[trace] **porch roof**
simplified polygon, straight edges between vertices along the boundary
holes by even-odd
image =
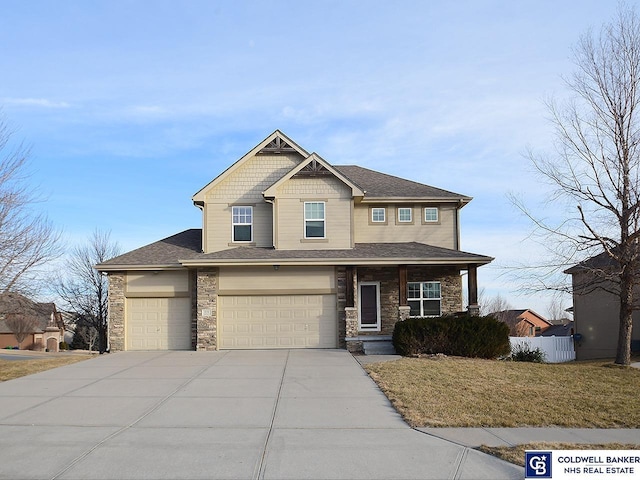
[[[493,261],[492,257],[438,247],[416,242],[396,243],[359,243],[352,249],[294,250],[278,250],[271,248],[249,247],[238,247],[207,254],[202,253],[201,229],[191,229],[130,252],[95,266],[100,271],[110,271],[132,269],[150,269],[226,265],[273,265],[277,264],[298,265],[393,265],[404,264],[459,265],[463,268],[468,265],[483,265]]]

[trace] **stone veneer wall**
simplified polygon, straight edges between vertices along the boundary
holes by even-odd
[[[196,274],[196,321],[196,350],[217,350],[217,308],[218,286],[218,268],[198,268]],[[211,310],[211,316],[203,316],[203,309]]]
[[[108,274],[108,315],[109,323],[108,328],[109,346],[112,351],[121,351],[125,349],[125,272],[114,272]]]
[[[368,281],[380,281],[381,321],[381,330],[373,332],[358,331],[358,336],[392,335],[396,322],[408,316],[407,308],[399,309],[399,280],[398,267],[357,267],[357,282]],[[455,267],[439,266],[409,266],[407,272],[408,282],[427,281],[441,281],[441,291],[442,299],[441,306],[442,314],[456,313],[462,311],[462,282],[459,269]]]
[[[193,350],[197,350],[197,314],[198,310],[197,305],[197,270],[189,270],[189,287],[191,298],[191,347]]]

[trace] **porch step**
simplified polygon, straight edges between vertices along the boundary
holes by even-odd
[[[396,353],[391,340],[364,340],[363,343],[363,348],[365,355],[392,355]]]

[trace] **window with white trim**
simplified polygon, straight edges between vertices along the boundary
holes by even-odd
[[[325,238],[325,202],[304,202],[304,234],[305,238]]]
[[[402,207],[403,208],[398,208],[398,222],[403,223],[408,223],[412,222],[412,208]]]
[[[232,209],[232,242],[250,242],[253,240],[252,233],[252,222],[253,218],[252,211],[253,207],[249,206],[234,206]]]
[[[424,210],[424,219],[425,223],[433,223],[438,222],[438,208],[436,207],[425,207]]]
[[[408,303],[410,307],[410,316],[414,317],[441,316],[441,286],[440,282],[432,282],[408,282],[407,288]]]
[[[371,209],[371,217],[372,215],[371,221],[374,223],[385,223],[386,221],[386,209],[382,207],[375,207]]]

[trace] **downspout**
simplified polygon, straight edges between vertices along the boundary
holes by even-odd
[[[202,223],[201,242],[202,246],[201,251],[203,254],[205,248],[206,242],[205,244],[206,219],[204,209],[204,204],[201,205],[201,204],[194,202],[194,205],[202,211]]]
[[[275,199],[269,199],[265,197],[264,196],[264,191],[263,193],[264,201],[272,205],[272,245],[275,250],[276,246],[276,227],[277,223],[276,220],[276,216]]]
[[[455,243],[456,241],[455,248],[456,250],[460,250],[460,211],[462,207],[462,202],[463,201],[459,200],[456,209],[455,233]]]

